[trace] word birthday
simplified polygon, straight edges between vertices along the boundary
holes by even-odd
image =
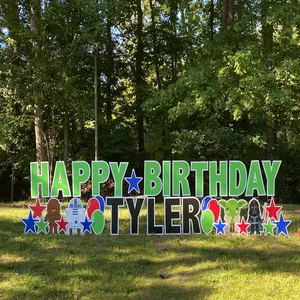
[[[243,162],[239,161],[194,161],[190,163],[181,160],[179,161],[163,161],[161,165],[158,161],[144,161],[144,177],[137,177],[134,169],[131,170],[131,177],[124,176],[128,170],[128,162],[116,162],[94,161],[90,164],[84,161],[76,161],[72,163],[72,182],[71,187],[68,179],[66,167],[63,161],[57,161],[55,166],[51,188],[49,180],[49,162],[42,162],[39,170],[37,162],[32,162],[30,166],[31,178],[31,198],[38,198],[40,189],[42,198],[57,197],[61,191],[63,197],[81,197],[81,185],[91,180],[92,186],[92,195],[96,196],[101,194],[101,184],[105,183],[111,176],[114,181],[114,197],[122,197],[124,180],[128,182],[129,186],[128,193],[134,190],[140,194],[140,189],[139,185],[143,180],[143,193],[149,197],[161,194],[165,197],[176,196],[189,196],[204,197],[204,189],[205,175],[208,179],[208,194],[213,197],[219,196],[224,197],[237,197],[244,194],[247,197],[252,197],[255,193],[259,196],[275,196],[275,181],[282,161],[261,161],[256,160],[251,162],[248,170]],[[188,177],[193,174],[195,184],[191,191]]]
[[[197,161],[189,163],[185,161],[163,161],[161,165],[158,161],[144,161],[144,177],[137,177],[134,169],[130,170],[127,162],[118,162],[92,161],[91,166],[86,161],[77,161],[72,163],[72,185],[69,184],[66,168],[63,162],[57,161],[55,168],[51,188],[49,181],[49,162],[42,162],[39,169],[37,163],[31,163],[31,196],[36,199],[35,205],[29,205],[30,210],[27,218],[21,219],[25,226],[24,233],[31,232],[35,234],[46,233],[84,234],[88,233],[101,234],[105,227],[105,210],[109,207],[110,215],[110,234],[115,235],[119,234],[120,218],[120,209],[127,209],[130,217],[130,234],[135,235],[139,234],[139,220],[143,207],[146,211],[147,217],[146,234],[210,234],[215,230],[215,234],[243,234],[288,235],[287,228],[292,221],[284,219],[281,206],[276,206],[273,197],[269,204],[265,203],[262,208],[259,201],[253,197],[255,193],[259,196],[274,196],[275,192],[275,182],[281,161],[251,161],[249,169],[240,161],[223,161],[219,162]],[[80,198],[81,193],[81,185],[91,180],[93,197],[88,201],[85,208]],[[100,188],[111,176],[114,180],[114,196],[102,198]],[[155,196],[162,193],[164,214],[162,223],[157,221],[156,212],[156,201]],[[128,195],[133,191],[137,194],[141,194],[140,186],[143,182],[144,195],[134,196],[122,196],[124,180],[128,183]],[[72,197],[64,213],[62,210],[60,202],[57,198],[60,193],[65,197]],[[204,181],[209,183],[208,189],[210,196],[203,197],[204,191]],[[43,198],[50,198],[46,205],[42,205],[39,199],[40,192]],[[243,199],[234,199],[243,194],[251,197],[249,203]],[[194,177],[194,187],[190,188],[189,177]],[[247,214],[242,215],[242,209],[247,209]],[[228,195],[229,199],[215,199],[218,197],[222,198]],[[126,178],[126,173],[132,175]]]

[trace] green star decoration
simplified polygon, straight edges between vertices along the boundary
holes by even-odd
[[[272,223],[270,218],[268,218],[268,222],[265,224],[263,224],[263,225],[265,229],[265,235],[271,234],[269,235],[274,235],[274,227],[276,227],[276,225]]]
[[[49,223],[48,222],[44,222],[44,219],[45,218],[41,217],[40,221],[35,224],[39,227],[38,228],[37,233],[44,232],[46,235],[48,232],[47,227]]]

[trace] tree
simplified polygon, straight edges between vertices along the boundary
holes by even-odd
[[[143,21],[142,0],[136,0],[137,23],[136,32],[137,45],[135,57],[135,76],[136,110],[137,127],[138,145],[138,149],[141,156],[144,152],[144,121],[142,109],[143,98],[144,80],[143,68],[142,68],[144,52],[143,37],[142,38],[143,32]]]
[[[132,166],[141,168],[144,159],[238,159],[247,162],[258,157],[269,159],[283,159],[282,175],[278,183],[284,194],[296,201],[297,191],[300,187],[300,174],[293,166],[298,164],[300,149],[298,134],[300,129],[299,80],[300,76],[299,53],[299,4],[297,0],[281,1],[266,0],[260,1],[238,0],[211,1],[193,0],[118,0],[114,1],[104,0],[41,1],[35,0],[0,0],[0,122],[0,179],[6,188],[4,195],[9,199],[12,169],[14,174],[15,197],[27,197],[29,189],[28,178],[30,160],[49,160],[51,173],[56,160],[64,160],[69,167],[71,160],[89,160],[96,159],[129,161]]]

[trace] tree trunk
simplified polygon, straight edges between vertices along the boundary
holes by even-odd
[[[213,40],[214,34],[214,0],[211,0],[210,9],[210,40]]]
[[[151,0],[149,0],[149,3],[151,11],[152,30],[153,49],[153,53],[155,65],[156,78],[156,82],[159,90],[161,89],[161,81],[160,76],[159,63],[157,47],[157,41],[156,28],[155,15],[153,5],[153,1]]]
[[[64,159],[65,165],[67,164],[68,152],[69,136],[69,121],[68,114],[69,113],[65,112],[64,123]]]
[[[269,58],[273,50],[273,25],[267,23],[267,18],[270,2],[269,0],[262,0],[261,5],[262,30],[263,47],[263,51],[264,61],[268,68],[269,66],[270,68],[271,64]],[[276,145],[276,131],[273,124],[272,119],[271,121],[269,117],[269,120],[267,119],[268,126],[267,131],[267,152],[270,159],[273,159],[275,149]]]
[[[228,28],[233,23],[234,19],[234,0],[224,0],[223,3],[223,21],[225,28]]]
[[[95,41],[94,46],[94,104],[95,124],[95,159],[97,162],[98,158],[98,45]]]
[[[13,202],[14,198],[14,174],[15,164],[13,161],[12,166],[11,181],[11,203]]]
[[[111,29],[112,25],[110,21],[111,20],[108,20],[106,25],[107,37],[107,85],[106,90],[107,90],[106,111],[107,121],[110,125],[112,118],[112,86],[113,76],[114,64],[113,49],[114,47],[112,37]]]
[[[226,28],[227,21],[228,19],[228,0],[223,0],[223,23]]]
[[[181,17],[181,21],[182,31],[186,36],[188,33],[186,21],[186,15],[185,11],[186,7],[182,6],[181,6],[180,11]]]
[[[143,157],[144,149],[144,128],[142,108],[141,108],[143,100],[143,69],[142,71],[143,53],[144,49],[143,48],[142,34],[143,26],[143,13],[141,4],[141,0],[136,0],[137,12],[137,30],[136,34],[137,38],[136,64],[135,76],[136,86],[136,108],[137,126],[138,142],[139,152]]]
[[[271,1],[269,0],[262,0],[261,3],[261,16],[262,34],[264,50],[264,54],[267,56],[272,52],[273,44],[273,25],[268,23],[267,24],[267,19],[270,3],[271,5]]]
[[[227,24],[230,25],[233,23],[234,19],[234,0],[228,0],[228,15]]]
[[[42,106],[40,101],[37,96],[35,91],[35,87],[33,87],[33,93],[35,102],[36,102],[34,106],[34,124],[35,132],[36,152],[36,159],[39,165],[41,161],[45,161],[46,160],[45,149],[43,131],[43,123],[42,110]]]
[[[32,89],[34,105],[34,124],[35,132],[36,154],[36,159],[40,169],[40,162],[46,160],[44,140],[43,131],[43,126],[42,103],[41,98],[37,90],[37,85],[35,81],[38,75],[33,75],[33,80]],[[38,55],[39,51],[38,46],[36,39],[38,35],[37,24],[37,20],[40,15],[40,5],[39,1],[32,1],[30,8],[30,30],[32,34],[32,56],[34,61]]]
[[[178,9],[176,1],[171,1],[170,15],[170,19],[171,29],[173,33],[174,39],[175,42],[177,35],[177,28],[176,23],[178,11]],[[171,54],[172,68],[172,80],[173,82],[177,81],[177,63],[178,59],[177,56],[177,52],[176,47]]]
[[[154,60],[155,64],[156,80],[158,90],[161,90],[162,87],[160,74],[159,63],[157,45],[157,41],[155,15],[153,4],[153,0],[149,0],[149,3],[151,12],[152,30],[153,50]],[[163,155],[163,159],[167,159],[166,144],[166,134],[167,136],[166,129],[165,121],[163,118],[162,127],[162,137]]]
[[[274,152],[276,144],[276,140],[277,138],[276,133],[273,127],[271,125],[269,128],[268,126],[267,137],[267,145],[268,157],[271,159],[275,158],[274,157]]]

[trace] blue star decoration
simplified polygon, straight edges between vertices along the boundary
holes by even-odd
[[[281,234],[282,233],[286,236],[288,236],[287,226],[289,226],[291,222],[291,220],[284,220],[282,213],[281,212],[279,221],[273,221],[274,225],[275,223],[277,227],[277,235]]]
[[[28,218],[23,218],[21,219],[22,221],[26,226],[24,230],[25,235],[26,234],[30,231],[35,234],[36,234],[36,232],[35,223],[39,221],[38,219],[34,219],[32,216],[32,212],[30,210]]]
[[[217,229],[216,234],[225,234],[224,230],[227,225],[226,223],[222,223],[222,221],[220,217],[218,223],[214,223],[214,227]]]
[[[84,222],[80,222],[83,226],[83,234],[86,230],[87,231],[90,233],[92,233],[91,228],[91,226],[93,222],[88,220],[88,218],[86,217]]]
[[[138,193],[140,193],[139,184],[143,179],[142,177],[136,177],[136,174],[134,169],[133,168],[131,175],[131,177],[125,177],[125,180],[129,183],[128,192],[129,193],[133,190],[134,190]]]

